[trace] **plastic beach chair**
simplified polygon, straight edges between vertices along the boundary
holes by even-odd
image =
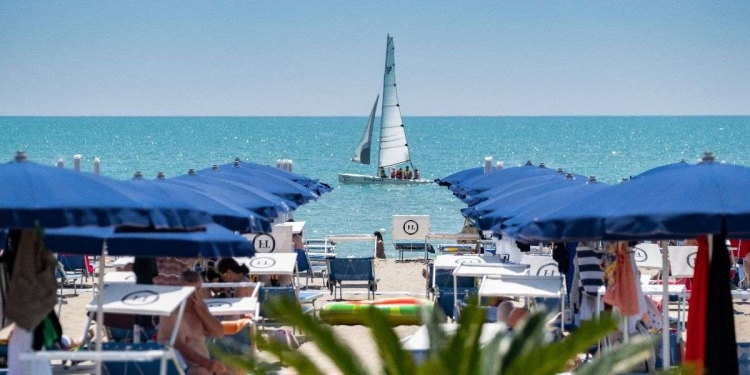
[[[335,297],[337,288],[341,299],[343,299],[343,287],[363,287],[368,289],[368,300],[371,295],[374,300],[377,283],[374,272],[374,257],[365,257],[363,258],[340,258],[328,259],[328,286]],[[347,282],[360,282],[353,284]]]
[[[294,287],[264,287],[266,286],[260,288],[258,298],[260,305],[260,312],[258,318],[261,328],[268,326],[281,326],[282,324],[277,322],[278,316],[274,316],[267,310],[268,302],[284,298],[298,301],[296,291]],[[314,306],[298,304],[305,314],[309,314],[314,312]]]
[[[74,291],[74,295],[78,295],[77,294],[76,282],[78,281],[81,287],[82,285],[82,280],[83,276],[80,274],[65,271],[63,266],[59,261],[56,270],[56,277],[59,281],[60,291],[60,301],[62,301],[63,295],[63,289],[66,284],[72,284]]]
[[[131,361],[104,361],[102,365],[108,375],[155,374],[159,374],[161,365],[160,360],[144,361],[145,362]],[[140,343],[136,344],[130,343],[113,343],[107,342],[103,344],[103,351],[137,351],[160,350],[165,350],[165,345],[153,342]],[[174,359],[165,359],[167,370],[166,374],[171,375],[184,374],[180,364]]]
[[[81,275],[87,282],[89,275],[90,277],[89,268],[85,256],[81,255],[65,254],[58,254],[58,260],[63,266],[65,271],[68,273]]]
[[[322,278],[327,266],[321,265],[313,265],[306,250],[302,249],[296,249],[297,257],[297,262],[298,272],[305,275],[305,287],[307,288],[311,279],[315,280],[314,279],[315,275],[319,274]]]
[[[428,289],[428,297],[430,296],[434,299],[438,288],[454,288],[454,282],[452,273],[454,269],[442,269],[434,270],[434,266],[431,262],[428,266],[428,281],[431,285]],[[462,288],[472,288],[475,286],[474,277],[457,277],[457,287]],[[434,272],[435,281],[434,284],[432,283],[433,277]]]

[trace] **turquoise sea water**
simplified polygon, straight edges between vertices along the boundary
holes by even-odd
[[[463,221],[459,211],[464,205],[443,188],[433,185],[403,187],[338,185],[338,172],[374,173],[375,167],[348,164],[367,119],[363,117],[55,117],[0,117],[0,159],[10,160],[17,149],[24,149],[32,161],[52,165],[61,157],[72,168],[72,154],[83,154],[83,169],[90,171],[94,157],[100,157],[102,174],[119,179],[128,179],[136,169],[153,178],[160,170],[171,176],[183,174],[190,168],[199,169],[231,161],[238,156],[243,160],[274,165],[277,158],[291,158],[294,162],[294,172],[321,179],[335,187],[334,191],[299,209],[294,219],[308,221],[306,237],[322,237],[327,234],[370,233],[380,228],[390,229],[391,216],[395,214],[429,214],[433,232],[458,232]],[[482,165],[485,156],[493,156],[507,166],[518,165],[528,160],[586,175],[595,175],[602,181],[611,183],[659,165],[683,160],[694,161],[706,150],[712,150],[720,160],[750,166],[750,117],[406,117],[404,121],[414,164],[426,178],[443,177],[461,169]],[[370,252],[360,247],[353,247],[355,253]]]

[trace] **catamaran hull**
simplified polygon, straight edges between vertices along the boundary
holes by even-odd
[[[433,181],[424,179],[414,180],[384,178],[380,178],[375,176],[355,174],[339,174],[338,177],[339,182],[343,184],[378,184],[401,185],[405,185],[426,184],[433,183]]]

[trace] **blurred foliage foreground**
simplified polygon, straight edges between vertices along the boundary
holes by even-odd
[[[485,319],[485,312],[470,302],[459,319],[459,326],[454,334],[447,334],[440,325],[446,321],[439,308],[423,318],[429,334],[430,348],[425,360],[417,363],[410,352],[404,350],[396,333],[377,308],[361,312],[378,349],[381,366],[375,373],[392,375],[505,374],[525,374],[552,375],[567,372],[584,375],[621,374],[641,364],[651,356],[654,349],[654,340],[644,336],[633,336],[627,343],[615,345],[593,356],[582,355],[595,349],[600,340],[617,329],[617,319],[611,315],[603,315],[597,320],[588,321],[562,339],[553,341],[546,324],[548,317],[544,312],[533,313],[518,329],[500,333],[484,345],[480,345],[480,336]],[[319,349],[345,375],[374,374],[345,342],[336,337],[331,327],[302,312],[295,301],[278,300],[270,302],[269,311],[284,324],[298,328],[306,337],[306,342],[314,342]],[[270,353],[280,361],[271,363],[254,357],[232,355],[215,347],[211,350],[222,362],[244,372],[255,374],[272,374],[280,371],[282,366],[293,369],[300,374],[325,374],[311,357],[276,340],[269,340],[257,332],[254,338],[259,350]],[[662,373],[689,374],[689,369],[684,368]]]

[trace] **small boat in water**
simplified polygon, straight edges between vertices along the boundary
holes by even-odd
[[[411,162],[408,144],[399,105],[395,77],[395,67],[393,38],[388,35],[387,40],[387,46],[384,77],[379,148],[378,166],[374,175],[340,173],[338,177],[339,183],[364,184],[394,184],[403,185],[432,183],[434,181],[421,178]],[[374,104],[366,127],[351,161],[356,163],[370,165],[370,159],[372,134],[379,96]],[[405,169],[401,170],[400,178],[391,178],[390,168],[394,168],[406,164]],[[410,173],[411,177],[407,178]]]

